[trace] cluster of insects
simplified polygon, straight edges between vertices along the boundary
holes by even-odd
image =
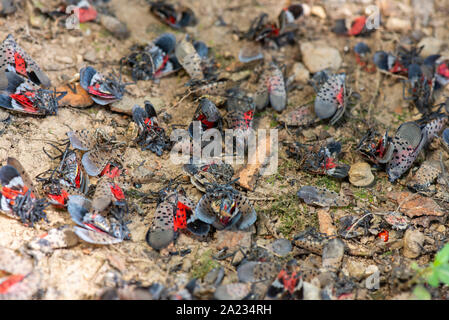
[[[0,46],[0,107],[19,113],[44,116],[57,115],[59,107],[67,105],[66,96],[83,91],[93,104],[100,106],[123,104],[125,95],[132,95],[128,86],[144,80],[159,83],[169,76],[185,76],[185,95],[195,107],[186,117],[189,162],[181,166],[183,179],[163,179],[157,191],[139,192],[141,186],[157,180],[153,175],[141,176],[131,169],[129,151],[141,152],[156,161],[166,161],[176,142],[170,139],[171,128],[167,125],[167,110],[173,110],[178,105],[160,107],[149,97],[142,106],[133,103],[125,113],[131,139],[121,140],[122,132],[97,129],[67,130],[65,139],[46,142],[43,150],[51,166],[37,175],[38,190],[17,158],[9,157],[0,169],[0,212],[31,227],[48,219],[47,212],[50,207],[68,211],[74,226],[56,228],[28,245],[28,249],[46,252],[69,245],[63,239],[72,231],[78,240],[97,245],[112,245],[133,239],[136,205],[134,195],[150,195],[155,205],[145,231],[145,242],[155,251],[172,255],[189,254],[191,249],[175,251],[181,234],[199,241],[210,241],[216,234],[239,235],[252,233],[263,224],[256,224],[260,213],[243,186],[239,185],[240,173],[233,166],[218,159],[196,161],[193,154],[198,142],[209,130],[219,134],[223,142],[227,128],[235,133],[233,143],[242,138],[249,140],[260,119],[268,114],[286,129],[296,126],[306,139],[304,144],[287,130],[293,142],[287,144],[286,155],[297,160],[301,170],[321,181],[336,180],[339,184],[351,175],[347,154],[352,138],[343,141],[339,129],[357,116],[351,112],[360,95],[351,89],[353,82],[348,71],[324,69],[314,73],[307,84],[315,90],[311,102],[289,111],[293,77],[289,77],[283,59],[264,59],[264,53],[284,46],[298,43],[301,23],[311,8],[302,4],[290,4],[281,10],[276,21],[270,21],[267,12],[253,18],[247,31],[232,29],[242,43],[237,63],[225,68],[215,61],[217,53],[196,35],[182,34],[199,23],[199,18],[190,7],[159,0],[148,1],[150,14],[177,32],[163,32],[146,44],[134,44],[126,55],[118,61],[119,72],[108,73],[97,66],[85,66],[79,70],[79,77],[66,85],[71,92],[52,89],[50,78],[9,34]],[[313,280],[321,274],[322,286],[318,291],[321,298],[339,299],[352,294],[356,285],[340,272],[344,254],[373,257],[392,236],[391,229],[401,235],[413,222],[399,211],[365,212],[361,217],[353,213],[344,215],[335,223],[333,234],[308,229],[291,239],[277,239],[268,246],[257,244],[245,249],[223,247],[211,258],[218,261],[229,259],[236,268],[237,283],[221,283],[226,272],[218,266],[204,276],[189,282],[183,287],[166,288],[157,282],[145,288],[139,284],[123,281],[104,293],[104,297],[135,297],[190,299],[199,291],[214,292],[214,298],[232,299],[236,298],[303,299]],[[439,55],[421,56],[423,47],[399,46],[394,52],[378,51],[373,53],[367,44],[360,42],[354,46],[355,66],[368,74],[379,72],[403,80],[403,100],[410,100],[421,114],[415,120],[399,123],[393,133],[370,123],[363,134],[356,134],[355,151],[377,170],[384,170],[390,182],[395,183],[412,171],[405,186],[421,195],[449,201],[438,185],[447,187],[444,161],[428,160],[421,162],[419,158],[435,140],[449,151],[447,103],[436,105],[437,94],[449,83],[449,61]],[[343,188],[338,192],[326,187],[304,184],[295,190],[295,200],[306,206],[318,207],[319,216],[330,208],[339,208],[338,213],[355,202],[354,192]],[[349,22],[344,19],[337,20],[333,30],[339,36],[367,37],[374,32],[368,17],[362,14]],[[26,270],[0,282],[0,295],[13,292],[11,288],[35,273]],[[79,3],[83,21],[93,21],[97,15],[96,5]],[[308,263],[318,265],[315,269],[288,256],[294,249],[295,257],[310,253],[321,256],[318,262],[311,258]],[[370,252],[361,241],[373,236],[378,246]],[[13,254],[0,248],[0,275],[4,267],[1,254],[15,258]],[[322,123],[322,132],[307,132],[303,129]],[[233,76],[243,69],[251,75],[237,79]],[[200,150],[205,151],[209,142],[201,140]],[[410,169],[418,162],[421,167],[415,172]],[[271,234],[266,239],[279,236],[264,226]],[[126,75],[135,82],[125,82]],[[220,26],[227,26],[221,17]]]

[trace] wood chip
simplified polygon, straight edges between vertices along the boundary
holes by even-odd
[[[242,187],[250,191],[254,191],[257,179],[261,170],[262,166],[268,163],[270,156],[272,152],[271,147],[271,136],[267,134],[264,138],[259,141],[257,151],[249,156],[248,163],[245,167],[242,168],[236,173],[235,178],[238,177],[239,179],[237,183]],[[264,159],[260,162],[258,157],[259,151],[259,146],[264,144],[266,147],[266,151]]]
[[[66,85],[59,87],[56,89],[58,92],[62,92],[66,91],[67,93],[59,102],[59,106],[70,106],[78,108],[85,108],[91,106],[94,102],[86,90],[83,89],[79,83],[75,84],[75,88],[76,94]]]
[[[337,234],[337,231],[334,225],[333,226],[333,221],[328,209],[319,209],[317,212],[319,223],[320,228],[320,232],[325,234],[329,236]]]

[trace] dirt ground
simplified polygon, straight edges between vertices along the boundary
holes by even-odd
[[[155,210],[155,203],[144,203],[138,198],[130,198],[130,203],[139,207],[142,212],[133,212],[130,227],[132,240],[109,246],[95,246],[82,241],[72,248],[56,250],[51,254],[35,259],[36,269],[41,274],[40,299],[97,299],[113,274],[126,281],[139,281],[144,286],[157,282],[182,288],[195,274],[202,276],[211,268],[203,259],[217,252],[217,234],[212,234],[203,242],[181,233],[171,250],[176,251],[191,249],[190,253],[184,256],[170,256],[166,251],[159,253],[151,249],[144,239]],[[313,141],[316,137],[330,135],[343,143],[344,161],[350,165],[362,159],[354,150],[359,140],[370,124],[394,132],[401,122],[419,118],[418,111],[402,99],[402,85],[397,78],[378,73],[366,74],[354,62],[353,47],[361,39],[338,36],[330,31],[336,18],[353,16],[360,13],[372,1],[306,1],[309,5],[323,6],[326,10],[326,18],[310,15],[301,21],[298,45],[282,47],[279,51],[267,50],[265,60],[271,56],[285,64],[289,76],[295,62],[301,62],[300,42],[323,40],[329,45],[338,49],[343,60],[339,71],[348,74],[347,85],[362,96],[360,101],[351,108],[348,119],[343,126],[333,127],[323,122],[314,127],[297,130],[279,130],[280,143]],[[30,21],[29,5],[22,7],[14,14],[0,19],[0,40],[12,33],[17,41],[48,74],[54,85],[62,85],[75,76],[82,67],[89,65],[104,71],[118,70],[118,60],[127,55],[132,44],[145,44],[164,32],[173,32],[180,41],[184,32],[169,29],[150,14],[148,2],[141,0],[111,0],[112,10],[120,20],[126,23],[130,31],[130,38],[118,41],[98,23],[83,23],[80,30],[68,30],[50,21],[40,20],[43,24]],[[353,205],[340,209],[331,209],[334,221],[347,214],[361,215],[363,210],[390,210],[396,206],[387,196],[391,192],[405,190],[406,176],[394,184],[389,183],[385,171],[374,172],[376,179],[374,186],[365,188],[352,187],[347,180],[340,181],[310,174],[299,169],[299,164],[287,156],[284,148],[280,145],[278,173],[274,175],[261,177],[254,192],[246,192],[247,197],[253,198],[258,218],[252,233],[252,243],[265,247],[275,239],[284,237],[289,239],[310,226],[318,227],[317,209],[301,202],[296,196],[299,187],[305,185],[320,185],[338,192],[346,188],[355,195]],[[165,178],[172,178],[182,174],[181,166],[172,165],[167,152],[160,158],[148,151],[142,151],[126,139],[131,117],[110,110],[108,106],[93,106],[85,109],[60,108],[57,115],[41,118],[13,115],[13,120],[0,137],[0,160],[4,163],[7,157],[16,157],[33,177],[50,168],[52,161],[42,152],[46,142],[64,139],[68,130],[103,128],[130,144],[123,156],[126,167],[135,168],[144,160],[147,167],[156,173],[154,182],[144,185],[139,191],[158,191]],[[238,55],[241,44],[228,27],[219,26],[216,22],[219,14],[227,24],[246,30],[254,17],[265,11],[273,21],[285,5],[284,1],[246,0],[233,1],[199,0],[180,2],[193,9],[200,21],[195,27],[186,28],[188,33],[210,46],[222,71],[230,70],[238,64]],[[126,88],[129,92],[119,104],[144,106],[144,100],[151,100],[159,113],[166,112],[172,116],[170,122],[164,124],[170,133],[173,125],[188,125],[197,106],[191,98],[177,103],[186,90],[184,84],[189,78],[184,72],[156,81],[140,81]],[[67,224],[73,225],[67,210],[47,209],[49,223],[39,222],[32,228],[25,226],[19,221],[0,215],[0,245],[19,251],[27,242],[53,228]],[[426,36],[432,36],[442,41],[441,51],[449,54],[448,39],[448,21],[449,0],[436,0],[429,25],[416,27]],[[389,299],[409,295],[413,287],[385,274],[378,291],[366,291],[357,298],[366,299]],[[374,50],[393,51],[396,43],[408,35],[409,31],[392,31],[383,27],[363,40]],[[310,85],[303,84],[289,92],[286,113],[313,100],[316,93]],[[422,265],[432,260],[435,252],[426,253],[415,259],[404,259],[399,248],[392,248],[388,257],[407,266],[414,262]],[[272,108],[256,115],[259,128],[276,128],[278,115]],[[411,1],[395,1],[388,9],[391,14],[400,17],[413,16]],[[225,283],[235,282],[238,278],[235,269],[228,260],[216,262],[226,268]],[[186,180],[183,186],[194,201],[198,201],[202,195]],[[444,239],[447,234],[447,223],[435,223],[425,231],[433,232],[438,229]],[[375,263],[371,258],[349,258],[367,265]],[[390,242],[404,235],[391,231]],[[441,148],[435,145],[429,150],[438,156]],[[307,259],[307,255],[296,255],[297,260]],[[448,153],[444,152],[445,164],[449,165]],[[85,60],[86,56],[95,57],[95,62]],[[255,85],[250,83],[245,87],[250,88]],[[448,203],[441,203],[445,209]]]

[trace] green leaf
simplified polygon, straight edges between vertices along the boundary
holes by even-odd
[[[416,298],[420,300],[429,300],[431,299],[431,295],[430,294],[423,286],[419,285],[414,288],[413,293]]]
[[[434,265],[437,266],[441,264],[446,263],[449,261],[449,243],[447,243],[437,254],[435,258]]]
[[[449,264],[445,263],[447,264],[440,265],[437,270],[437,273],[440,281],[444,283],[449,285]]]
[[[427,280],[429,284],[433,287],[437,287],[439,284],[439,277],[438,272],[439,271],[435,270],[428,276]]]

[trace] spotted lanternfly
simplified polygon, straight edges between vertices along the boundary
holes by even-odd
[[[179,231],[183,230],[187,230],[196,235],[202,236],[207,234],[210,228],[209,225],[199,221],[191,220],[194,204],[185,194],[184,190],[165,190],[160,197],[153,219],[151,226],[146,235],[146,241],[153,249],[158,250],[165,248],[174,241]]]
[[[401,230],[405,230],[409,226],[410,222],[409,218],[408,218],[399,212],[386,212],[382,217],[388,224],[392,226],[393,229]]]
[[[205,60],[207,59],[208,55],[208,48],[204,43],[200,42],[193,43],[186,37],[179,43],[178,43],[175,50],[175,54],[178,61],[191,78],[192,83],[196,83],[200,82],[205,78],[204,69]]]
[[[354,19],[349,30],[347,28],[345,19],[340,19],[336,21],[336,24],[332,31],[336,33],[341,35],[356,36],[366,36],[375,31],[375,28],[367,28],[366,24],[368,19],[368,17],[364,16],[359,16]]]
[[[241,38],[259,42],[266,44],[272,41],[279,47],[287,43],[294,44],[295,36],[298,26],[295,22],[304,14],[304,7],[300,4],[294,4],[282,10],[279,15],[277,23],[268,21],[268,14],[264,13],[252,21],[250,27],[247,32],[241,34]]]
[[[249,283],[265,281],[273,279],[279,271],[279,267],[272,263],[266,262],[252,261],[248,261],[238,265],[237,272],[238,278],[240,282]]]
[[[51,87],[51,82],[47,75],[45,74],[37,64],[15,41],[13,36],[9,34],[0,46],[0,90],[6,89],[9,84],[8,78],[6,77],[8,73],[12,72],[28,79],[38,86],[42,85],[44,88]]]
[[[436,64],[435,73],[435,78],[437,82],[441,87],[445,87],[449,82],[449,60],[446,59]]]
[[[170,145],[165,134],[165,130],[159,125],[159,123],[156,112],[153,106],[149,101],[145,101],[145,110],[137,105],[134,106],[132,110],[133,117],[133,121],[137,124],[139,129],[137,139],[136,137],[136,142],[141,146],[142,150],[149,150],[155,153],[159,156],[161,156],[164,150],[169,149]]]
[[[269,103],[277,112],[281,112],[285,109],[287,100],[287,95],[284,81],[284,77],[282,72],[275,63],[270,63],[268,67],[262,74],[260,78],[257,86],[257,90],[254,97],[254,102],[256,106],[258,111],[265,109]]]
[[[60,159],[59,163],[52,169],[50,169],[36,176],[36,180],[42,183],[42,188],[46,194],[48,199],[51,204],[57,207],[66,207],[69,195],[74,194],[82,195],[87,193],[89,186],[89,179],[82,166],[78,154],[67,145],[66,149],[63,151],[59,150],[56,146],[52,146],[60,151],[60,154],[52,159]]]
[[[442,173],[440,161],[434,160],[427,160],[422,163],[420,167],[416,172],[411,180],[407,184],[408,187],[412,189],[421,194],[428,195],[432,194],[436,192],[435,188],[432,190],[431,186],[435,181]]]
[[[320,88],[317,94],[314,104],[315,112],[317,116],[321,119],[330,119],[330,124],[333,125],[343,116],[346,110],[347,103],[346,84],[345,86],[346,74],[335,74],[330,76],[324,84]]]
[[[258,43],[249,42],[242,45],[241,49],[240,49],[238,57],[240,62],[247,63],[265,58],[261,47]]]
[[[216,288],[214,294],[214,298],[218,300],[243,300],[251,294],[251,284],[245,283],[235,282],[237,283],[232,283],[222,284]]]
[[[73,148],[83,151],[88,151],[83,154],[81,162],[86,173],[91,176],[99,176],[106,166],[116,155],[116,151],[117,151],[110,141],[104,141],[93,133],[83,129],[79,131],[71,131],[66,133]]]
[[[227,96],[227,92],[235,86],[235,82],[224,79],[220,79],[216,81],[207,81],[206,83],[197,85],[192,93],[193,94],[200,97],[203,96],[209,95],[210,96],[223,96],[221,97]]]
[[[316,117],[314,113],[309,106],[301,106],[288,113],[280,116],[278,121],[288,126],[297,127],[306,127],[311,125],[316,122]]]
[[[391,142],[394,148],[391,160],[387,163],[387,173],[390,182],[394,182],[406,172],[410,168],[420,152],[427,142],[427,134],[425,130],[422,130],[418,124],[414,122],[405,122],[398,129],[395,136]]]
[[[0,247],[0,300],[30,300],[40,287],[40,282],[41,278],[39,273],[33,268],[33,264],[31,259],[25,255],[20,255],[13,250],[5,247]]]
[[[77,11],[78,9],[77,16],[77,17],[80,23],[86,23],[84,22],[94,21],[97,17],[98,13],[94,6],[89,3],[89,2],[85,1],[81,1],[76,5]]]
[[[186,164],[183,166],[183,170],[190,176],[191,183],[201,191],[206,192],[207,185],[215,183],[220,184],[225,184],[230,183],[234,174],[234,170],[230,164],[222,162],[220,163],[212,163],[196,165],[192,163]]]
[[[389,239],[389,232],[386,230],[384,230],[378,234],[378,236],[383,242],[387,242]]]
[[[386,163],[391,160],[394,149],[391,143],[391,137],[388,136],[388,130],[382,135],[378,133],[374,128],[370,128],[366,134],[362,137],[357,146],[356,150],[362,154],[366,159],[375,164]]]
[[[131,48],[132,53],[122,59],[121,63],[126,65],[132,68],[132,77],[134,81],[141,80],[159,79],[178,71],[181,67],[174,53],[176,45],[176,39],[174,35],[170,33],[164,33],[158,37],[147,46],[142,46],[136,45]]]
[[[312,186],[304,186],[299,190],[297,194],[299,198],[303,199],[304,203],[324,207],[343,207],[349,205],[349,200],[345,197],[341,196],[337,193],[326,189]]]
[[[316,92],[318,92],[322,86],[326,83],[333,74],[331,69],[327,68],[326,68],[315,73],[309,81],[309,84],[313,87]]]
[[[39,235],[27,243],[27,248],[35,251],[39,251],[46,254],[52,253],[55,249],[72,247],[78,243],[78,238],[72,229],[71,225],[62,225],[62,226],[55,228],[50,229],[49,231]]]
[[[189,8],[184,6],[179,5],[169,4],[164,1],[158,1],[156,2],[150,2],[150,11],[162,22],[166,24],[175,29],[182,29],[189,26],[194,26],[198,23],[195,15],[193,11]]]
[[[111,244],[130,239],[130,233],[126,225],[125,218],[128,212],[128,208],[124,194],[120,186],[108,177],[102,177],[98,182],[92,201],[82,196],[75,195],[69,196],[68,209],[73,221],[81,227],[74,227],[74,232],[82,239],[87,242],[98,244]],[[104,218],[107,213],[110,219]]]
[[[327,175],[336,178],[345,178],[348,174],[350,166],[346,164],[338,162],[338,157],[341,152],[341,143],[333,141],[321,147],[319,145],[311,146],[302,145],[297,143],[296,146],[296,150],[289,149],[287,152],[291,157],[296,157],[301,154],[303,161],[303,168],[308,171],[316,174]]]
[[[299,293],[302,288],[303,282],[301,275],[300,269],[298,265],[296,260],[290,260],[282,270],[278,274],[275,280],[269,287],[267,291],[266,296],[270,299],[293,299]]]
[[[421,119],[416,122],[420,124],[427,137],[427,141],[430,143],[434,138],[439,136],[441,132],[449,120],[448,115],[444,114],[438,111],[432,113],[425,116]]]
[[[330,236],[323,233],[316,231],[313,227],[305,230],[299,234],[295,236],[292,242],[294,245],[302,249],[305,249],[310,252],[317,254],[322,255],[324,247],[330,240]]]
[[[374,63],[379,69],[387,71],[396,74],[403,74],[401,75],[407,74],[408,70],[403,64],[400,60],[400,59],[393,55],[393,54],[382,51],[377,51],[373,56],[373,61]]]
[[[4,73],[7,84],[4,90],[0,90],[0,106],[9,110],[28,114],[41,115],[53,115],[57,113],[58,107],[58,103],[68,92],[59,92],[43,89],[29,80],[13,72]]]
[[[253,119],[256,106],[250,98],[246,96],[242,90],[238,89],[231,89],[226,103],[227,111],[226,119],[229,128],[234,130],[236,135],[239,135],[243,137],[247,137],[253,127]]]
[[[223,185],[212,184],[207,187],[206,192],[197,204],[192,221],[199,220],[205,223],[212,225],[218,230],[227,229],[233,227],[237,229],[242,230],[249,228],[257,220],[257,214],[248,199],[242,195],[236,190],[232,188],[229,184]]]
[[[30,178],[21,165],[19,161],[13,158],[8,158],[7,165],[0,168],[0,181],[1,185],[0,194],[0,210],[8,216],[16,219],[20,219],[23,223],[31,226],[42,219],[47,220],[46,214],[44,210],[49,204],[43,199],[36,198],[36,192]]]
[[[367,17],[365,16],[359,16],[352,22],[350,30],[348,31],[348,35],[353,36],[366,35],[374,31],[376,29],[372,28],[368,28],[366,27]]]
[[[193,137],[194,133],[194,130],[198,130],[197,132],[201,135],[205,131],[209,129],[216,129],[222,132],[223,122],[220,112],[213,102],[212,102],[206,98],[202,98],[197,109],[194,114],[193,119],[188,128],[190,136]]]
[[[380,69],[387,71],[394,74],[398,74],[408,76],[409,71],[409,67],[411,64],[430,65],[434,65],[437,56],[433,55],[423,60],[419,55],[423,48],[423,46],[418,48],[416,47],[412,47],[408,49],[402,46],[399,46],[394,54],[383,51],[378,51],[374,54],[373,59],[374,64]],[[413,71],[409,78],[414,77]]]
[[[80,85],[90,94],[92,98],[97,104],[101,105],[105,105],[121,100],[125,92],[126,92],[125,87],[132,83],[123,83],[121,77],[121,71],[119,78],[118,78],[112,74],[108,77],[105,76],[90,66],[80,69]]]
[[[421,66],[415,63],[413,63],[408,66],[408,80],[405,82],[403,82],[404,86],[404,100],[412,100],[414,104],[417,108],[422,114],[427,114],[429,109],[432,107],[434,100],[433,93],[435,85],[435,81],[433,77],[433,73],[431,74],[431,78],[428,78],[424,72],[425,70],[425,66]],[[405,85],[407,82],[409,85],[408,91],[409,93],[409,97],[405,97]]]
[[[372,73],[376,71],[376,67],[373,63],[369,61],[368,57],[371,51],[371,50],[364,42],[360,42],[356,44],[354,48],[354,52],[357,64],[360,65],[365,72]]]

